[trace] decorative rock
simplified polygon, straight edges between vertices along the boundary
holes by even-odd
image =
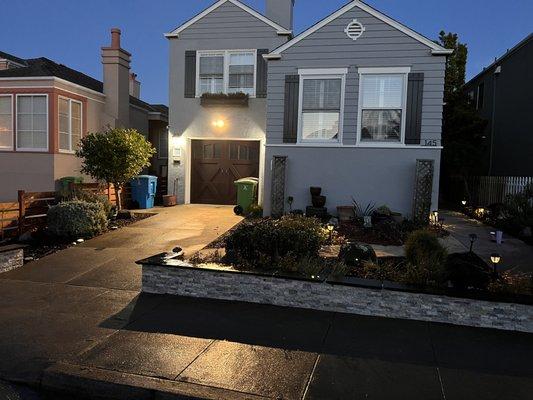
[[[339,254],[339,260],[343,261],[347,265],[351,267],[361,267],[363,263],[368,261],[375,262],[377,261],[377,257],[375,251],[370,245],[357,243],[358,242],[347,242],[341,246]]]

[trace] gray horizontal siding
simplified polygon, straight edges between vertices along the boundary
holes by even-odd
[[[422,139],[440,139],[442,122],[443,94],[445,71],[445,56],[432,56],[428,47],[356,7],[351,11],[331,22],[284,52],[281,60],[269,61],[268,97],[267,102],[268,113],[267,124],[267,142],[273,144],[282,144],[284,84],[285,75],[296,74],[299,68],[349,68],[346,84],[343,140],[344,144],[355,144],[356,139],[359,81],[357,67],[396,67],[409,66],[413,72],[424,73],[424,87],[422,111]],[[343,29],[355,18],[365,26],[365,33],[355,42],[346,37]]]
[[[231,3],[225,3],[180,33],[180,39],[207,39],[248,38],[260,38],[266,35],[276,36],[276,31],[272,27]]]

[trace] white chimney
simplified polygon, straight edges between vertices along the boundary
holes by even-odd
[[[129,94],[134,97],[140,100],[140,96],[141,84],[136,78],[137,78],[137,74],[133,73],[130,73],[129,90]]]
[[[294,4],[295,0],[266,0],[266,17],[273,21],[277,23],[288,30],[293,30],[293,22]]]
[[[120,38],[121,32],[117,27],[111,30],[111,45],[108,47],[102,47],[103,83],[104,93],[106,96],[105,110],[111,120],[111,124],[115,127],[129,127],[129,106],[130,84],[130,78],[129,74],[131,58],[131,54],[121,48],[121,42]]]

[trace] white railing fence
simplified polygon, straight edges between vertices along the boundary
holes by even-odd
[[[470,194],[472,203],[478,206],[487,206],[491,204],[505,202],[507,196],[523,192],[527,185],[533,184],[533,177],[515,177],[493,176],[479,176],[475,177],[472,177],[469,183]]]

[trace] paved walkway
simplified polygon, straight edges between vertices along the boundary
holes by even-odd
[[[189,254],[225,231],[238,221],[229,208],[183,206],[163,211],[159,215],[27,265],[19,270],[0,275],[0,379],[22,382],[46,389],[71,390],[89,397],[103,395],[116,399],[171,399],[173,394],[190,399],[391,399],[529,399],[533,390],[533,335],[420,322],[337,314],[250,304],[139,294],[140,270],[132,261],[176,245],[183,245]]]
[[[524,272],[533,272],[533,247],[520,240],[504,234],[504,243],[497,245],[492,239],[490,232],[494,232],[495,229],[476,220],[469,218],[461,213],[450,211],[440,211],[439,214],[444,220],[445,227],[451,234],[456,239],[468,249],[470,246],[470,240],[469,235],[473,233],[477,235],[478,239],[474,244],[474,252],[486,261],[490,266],[490,258],[491,254],[496,253],[500,254],[502,258],[499,267],[502,270],[510,270]]]

